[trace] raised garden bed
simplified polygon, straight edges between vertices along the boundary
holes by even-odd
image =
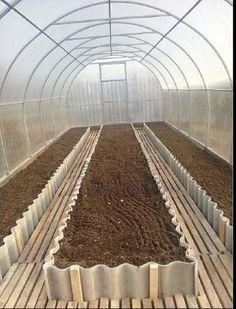
[[[182,134],[169,127],[169,126],[162,122],[157,122],[155,123],[147,123],[148,125],[154,133],[161,141],[172,153],[183,166],[199,184],[217,204],[219,209],[223,210],[225,216],[229,218],[232,223],[232,171],[228,164],[205,151],[201,149]]]
[[[130,125],[104,126],[102,132],[79,192],[78,198],[69,217],[65,217],[67,227],[63,230],[62,225],[59,247],[56,240],[55,248],[51,250],[52,258],[44,267],[48,297],[52,299],[80,300],[82,299],[89,300],[104,296],[116,298],[127,296],[134,297],[149,297],[151,275],[150,265],[156,266],[155,278],[160,277],[160,284],[157,288],[156,294],[170,295],[174,292],[196,293],[196,262],[189,257],[186,251],[188,247],[184,241],[180,242],[181,232],[177,233],[176,228],[178,224],[168,212],[165,202],[149,169],[147,162]],[[185,283],[181,286],[182,275],[186,275]],[[64,283],[62,289],[59,283],[61,279]],[[158,280],[152,278],[156,287]]]
[[[0,246],[3,242],[3,238],[10,234],[11,229],[16,223],[17,219],[21,218],[22,214],[44,188],[47,182],[57,168],[79,140],[87,128],[72,128],[64,134],[54,143],[50,146],[42,153],[29,165],[18,173],[3,186],[0,190],[0,208],[1,212],[0,229]]]

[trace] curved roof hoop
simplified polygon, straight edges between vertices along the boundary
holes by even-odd
[[[206,85],[205,81],[201,72],[198,66],[191,56],[184,50],[181,46],[171,39],[167,37],[166,39],[171,42],[183,51],[195,66],[201,78],[205,89],[207,88]],[[161,35],[163,34],[153,29],[144,25],[136,24],[138,23],[122,22],[113,22],[116,24],[122,24],[135,25],[135,26],[147,29],[151,31],[159,34]],[[74,35],[84,30],[94,27],[106,24],[108,23],[103,22],[105,23],[94,24],[81,29],[69,35],[65,38],[64,38],[62,42]],[[57,47],[54,47],[47,55],[55,49]],[[40,62],[44,60],[44,57],[43,57]]]
[[[68,97],[70,89],[74,81],[81,72],[81,71],[85,69],[86,68],[82,68],[79,72],[78,71],[70,83],[67,90],[67,94],[66,97],[68,101]],[[142,65],[148,69],[148,70],[152,72],[152,73],[155,77],[160,85],[161,87],[161,85],[158,78],[154,72],[148,67],[143,63],[140,64]],[[64,83],[64,84],[62,88],[61,94],[62,96],[63,88],[64,88],[67,81],[70,76],[73,72],[71,72],[71,73],[67,78]],[[90,64],[97,59],[102,59],[102,57],[98,57],[94,59],[87,65],[89,65]],[[135,58],[129,56],[130,59]],[[145,60],[145,62],[146,62],[150,63],[149,62]],[[168,87],[168,85],[166,82],[167,87]],[[151,66],[153,65],[151,64],[150,64]],[[166,89],[170,90],[169,89],[169,88]],[[122,53],[121,54],[122,56]],[[134,54],[135,56],[135,53]]]
[[[21,49],[15,57],[8,68],[7,72],[5,73],[3,81],[0,90],[0,98],[5,82],[5,81],[10,71],[12,66],[19,56],[24,50],[26,48],[42,33],[46,30],[52,25],[56,22],[73,13],[79,10],[85,9],[92,6],[108,3],[107,1],[103,1],[95,3],[86,6],[75,9],[63,15],[58,18],[53,22],[49,23],[42,31],[35,36],[23,47]],[[196,29],[187,23],[183,21],[181,22],[183,23],[189,27],[194,31],[196,32],[203,38],[208,42],[217,54],[226,69],[228,73],[229,80],[232,82],[227,67],[224,62],[222,57],[220,55],[216,49],[206,37]],[[125,3],[141,5],[155,9],[169,14],[173,17],[177,19],[180,19],[177,16],[167,11],[154,6],[138,2],[132,1],[118,1],[116,0],[111,2],[116,3]],[[18,12],[13,6],[7,3],[7,5],[13,9]]]
[[[158,59],[154,59],[157,61],[163,66],[170,76],[176,88],[177,91],[178,89],[178,88],[175,80],[173,76],[165,65],[163,65]],[[65,71],[67,67],[65,67],[59,75],[56,80],[53,87],[51,94],[51,100],[52,100],[55,88],[58,81],[63,72]],[[90,48],[79,55],[78,57],[81,57],[81,55],[86,54],[87,51],[89,50],[89,51],[93,49],[93,48],[94,47]],[[144,52],[140,49],[141,48],[136,47],[132,47],[135,49],[138,51]],[[103,47],[101,44],[99,47],[98,45],[98,48]],[[124,44],[121,45],[125,46]],[[108,44],[107,46],[109,46]],[[152,58],[154,58],[153,56]],[[131,52],[132,54],[132,51]]]

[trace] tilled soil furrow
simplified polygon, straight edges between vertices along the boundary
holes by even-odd
[[[64,231],[64,237],[60,244],[60,249],[55,256],[55,262],[57,266],[64,267],[75,264],[85,267],[89,267],[99,264],[105,264],[109,266],[116,266],[125,262],[137,265],[141,265],[147,262],[153,261],[165,264],[177,260],[187,261],[184,250],[179,244],[179,236],[171,222],[172,218],[165,206],[164,201],[150,172],[147,162],[137,141],[130,125],[118,125],[104,127],[82,184],[76,205]]]

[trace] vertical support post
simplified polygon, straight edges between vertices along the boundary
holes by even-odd
[[[101,98],[102,114],[102,120],[103,124],[105,124],[105,120],[104,109],[104,97],[103,92],[102,77],[101,64],[99,64],[99,69],[100,85],[101,92],[100,96]]]
[[[211,115],[211,101],[209,92],[206,88],[207,100],[208,111],[207,124],[206,137],[206,141],[205,145],[207,149],[208,147],[209,140],[208,142],[210,129]]]
[[[150,264],[150,283],[149,292],[149,296],[151,299],[160,297],[159,296],[159,282],[158,284],[159,279],[158,268],[158,264]]]
[[[70,267],[70,274],[71,284],[73,299],[73,301],[78,302],[83,302],[82,284],[81,283],[80,270],[79,266],[74,265]]]
[[[42,110],[42,101],[40,98],[39,105],[40,119],[41,126],[43,134],[44,140],[45,141],[44,144],[45,146],[47,143],[47,141],[45,132],[43,123]]]
[[[127,114],[127,118],[128,122],[132,121],[130,119],[129,111],[129,107],[128,98],[129,100],[128,95],[128,88],[127,75],[127,71],[126,60],[124,63],[125,73],[125,77],[126,93],[126,98]]]
[[[178,89],[176,89],[178,97],[178,114],[177,127],[179,131],[180,129],[180,93]]]
[[[0,141],[2,148],[4,160],[6,168],[7,175],[9,175],[10,171],[8,162],[6,153],[5,146],[3,141],[1,129],[0,130]]]
[[[30,142],[28,132],[26,121],[25,114],[25,101],[23,101],[22,115],[23,119],[24,133],[26,140],[27,148],[29,157],[32,157],[30,145]]]
[[[190,138],[191,134],[191,130],[192,126],[191,120],[192,122],[192,101],[193,103],[192,97],[192,93],[190,89],[189,88],[190,101],[189,116],[189,134],[188,134]]]
[[[219,224],[219,237],[222,243],[225,244],[226,230],[226,224],[228,220],[226,217],[220,217]]]

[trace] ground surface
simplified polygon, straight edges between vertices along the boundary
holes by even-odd
[[[170,128],[169,126],[162,122],[158,122],[156,123],[148,123],[149,126],[157,136],[175,156],[184,167],[189,171],[191,175],[202,187],[211,196],[212,200],[218,204],[218,207],[224,211],[224,215],[229,218],[232,223],[232,171],[228,165],[221,160],[201,149],[181,134]]]
[[[50,146],[29,165],[21,171],[5,185],[0,190],[0,209],[1,213],[0,220],[0,245],[4,237],[10,234],[10,229],[16,224],[16,220],[22,217],[23,212],[26,211],[29,206],[45,186],[47,182],[57,168],[79,140],[82,135],[85,131],[85,128],[73,128],[68,131],[57,141]]]
[[[185,252],[179,245],[179,237],[171,221],[171,217],[165,207],[164,202],[150,173],[147,163],[130,125],[108,126],[104,127],[80,190],[78,201],[71,215],[71,219],[67,221],[68,226],[64,231],[65,237],[60,243],[60,248],[55,257],[56,266],[65,267],[76,263],[84,267],[88,267],[98,264],[105,264],[111,266],[116,266],[125,262],[140,265],[150,261],[165,263],[177,260],[185,260]]]

